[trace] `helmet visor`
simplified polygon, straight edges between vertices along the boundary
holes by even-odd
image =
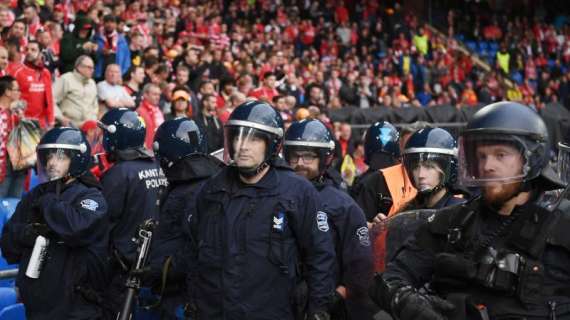
[[[414,187],[420,192],[426,192],[430,191],[436,187],[445,184],[446,180],[448,180],[450,175],[449,168],[451,160],[449,156],[429,153],[412,153],[403,155],[403,160],[406,171]]]
[[[529,172],[528,157],[524,143],[516,136],[511,136],[505,137],[486,135],[468,135],[460,137],[459,142],[459,181],[461,185],[471,187],[484,186],[490,184],[507,184],[517,182],[524,181]]]
[[[225,133],[224,140],[224,150],[226,150],[229,163],[234,165],[242,169],[255,169],[268,159],[269,151],[269,143],[271,138],[270,134],[255,128],[236,126],[226,126],[224,129]]]
[[[42,148],[37,150],[38,158],[37,166],[38,172],[38,176],[40,183],[43,183],[63,178],[68,176],[71,163],[72,155],[73,151],[68,149],[58,148]]]
[[[557,164],[557,171],[560,178],[564,183],[568,184],[570,180],[570,146],[559,142],[558,147],[559,151],[558,155]]]

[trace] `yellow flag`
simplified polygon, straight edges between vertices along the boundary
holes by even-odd
[[[341,167],[341,176],[348,186],[352,186],[353,183],[356,176],[357,170],[356,166],[351,156],[347,154],[344,158]]]

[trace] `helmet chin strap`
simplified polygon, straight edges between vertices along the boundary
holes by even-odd
[[[265,161],[262,163],[254,168],[242,168],[235,166],[238,168],[239,174],[243,176],[245,178],[250,178],[254,177],[260,173],[266,168],[270,165],[267,163],[269,162]]]
[[[439,191],[444,188],[444,184],[440,184],[435,187],[430,189],[418,191],[418,195],[423,199],[427,200],[427,198],[428,198]]]

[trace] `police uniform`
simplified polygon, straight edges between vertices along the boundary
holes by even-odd
[[[76,177],[74,181],[64,183],[63,178],[38,185],[20,201],[13,216],[5,225],[2,234],[1,246],[3,255],[9,263],[19,263],[19,270],[16,283],[28,319],[100,319],[103,315],[103,306],[101,296],[106,284],[106,270],[108,230],[107,205],[100,190],[100,186],[94,177],[86,172],[90,154],[87,142],[78,130],[69,128],[56,128],[46,134],[39,143],[39,150],[43,146],[56,145],[67,152],[83,143],[82,153],[77,149],[73,150],[83,165],[78,165],[77,159],[73,159],[69,175]],[[49,240],[43,261],[39,263],[39,278],[35,279],[26,275],[36,239],[40,234]],[[42,157],[38,155],[39,163]]]
[[[144,221],[151,218],[158,219],[158,192],[160,186],[166,186],[167,182],[157,162],[148,155],[142,153],[134,159],[116,162],[110,169],[106,171],[101,180],[105,197],[109,206],[108,214],[111,224],[111,246],[125,263],[130,264],[136,260],[136,245],[131,239],[136,233],[137,227]]]
[[[191,211],[192,265],[189,275],[192,303],[196,308],[197,318],[212,319],[246,319],[250,320],[273,319],[294,320],[293,300],[296,287],[302,276],[306,279],[309,288],[307,305],[308,319],[328,319],[327,311],[334,289],[333,275],[335,260],[334,248],[327,213],[319,211],[318,193],[310,183],[297,175],[278,158],[283,136],[283,122],[278,112],[266,102],[250,101],[237,107],[232,113],[225,127],[226,150],[232,164],[206,182],[198,194],[195,209]],[[235,156],[262,141],[265,146],[265,155],[260,163],[254,162],[248,165]],[[244,183],[251,180],[243,177],[257,177],[256,183]],[[301,263],[307,272],[302,275],[300,269]]]
[[[340,309],[334,310],[331,315],[332,319],[371,319],[373,315],[368,302],[367,291],[373,273],[371,243],[365,218],[362,211],[350,196],[336,187],[337,183],[326,174],[320,182],[314,184],[318,191],[322,210],[328,214],[332,227],[337,257],[337,265],[335,271],[337,282],[337,286],[341,285],[346,287],[348,292],[348,298]],[[345,317],[340,318],[339,313],[344,313],[343,307],[347,308]]]
[[[292,162],[297,152],[307,151],[316,154],[318,158],[318,171],[311,181],[319,193],[320,209],[328,214],[330,220],[337,258],[335,272],[336,288],[343,286],[346,290],[346,298],[337,293],[335,302],[331,309],[331,319],[339,320],[348,319],[372,319],[372,313],[370,301],[367,295],[367,289],[373,273],[371,243],[364,214],[360,208],[343,188],[342,178],[339,173],[331,168],[332,161],[334,157],[334,139],[329,129],[321,122],[317,120],[306,120],[292,123],[285,135],[284,148],[285,159],[290,163],[299,163]]]
[[[518,180],[518,190],[513,191],[510,199],[529,199],[523,204],[517,204],[508,215],[502,215],[485,201],[484,195],[466,203],[441,209],[430,217],[389,264],[384,274],[377,279],[372,295],[378,303],[401,319],[570,319],[570,250],[568,200],[562,200],[559,206],[544,205],[541,199],[545,191],[560,188],[563,184],[549,173],[548,160],[548,131],[542,119],[528,107],[512,102],[501,102],[486,106],[475,114],[463,132],[460,147],[460,182],[467,186],[484,185],[490,181],[497,183],[511,183]],[[513,177],[509,170],[499,167],[496,162],[503,166],[520,163],[522,174]],[[430,291],[422,291],[416,289],[428,282]],[[493,158],[491,163],[479,164],[486,157]],[[498,160],[505,154],[515,161]],[[492,177],[485,172],[495,172]],[[494,206],[504,206],[504,202]]]
[[[389,264],[384,276],[386,281],[402,281],[418,288],[434,276],[432,287],[442,296],[465,305],[464,310],[457,310],[458,314],[454,319],[481,319],[470,315],[476,312],[476,306],[484,306],[492,319],[546,319],[570,319],[570,272],[568,268],[570,261],[570,240],[567,235],[570,219],[567,214],[560,211],[550,212],[533,202],[516,208],[510,217],[503,217],[487,206],[479,198],[467,204],[446,208],[436,214],[428,224],[423,226],[400,254]],[[504,257],[505,269],[498,268],[490,263],[485,264],[483,259],[491,259],[488,253],[494,251],[494,257]],[[514,265],[509,265],[507,261],[513,261]]]
[[[101,179],[104,195],[109,207],[110,233],[109,247],[112,256],[111,265],[111,278],[106,295],[106,302],[114,312],[118,312],[125,291],[126,275],[136,261],[137,257],[137,250],[136,243],[132,240],[136,235],[137,229],[146,219],[153,219],[158,220],[159,212],[159,193],[160,187],[167,187],[167,181],[158,163],[144,147],[146,131],[144,123],[136,112],[123,108],[109,110],[102,118],[98,125],[103,130],[103,146],[112,165],[103,175]]]
[[[309,311],[327,309],[333,285],[331,272],[334,268],[334,254],[327,213],[317,211],[318,194],[311,184],[287,169],[272,167],[259,183],[251,186],[242,184],[239,180],[236,168],[227,168],[206,183],[199,195],[196,209],[191,218],[191,233],[195,246],[196,271],[191,276],[193,298],[199,311],[199,317],[210,319],[294,319],[291,307],[291,295],[300,276],[298,266],[302,259],[309,272],[306,276],[310,288]]]
[[[154,233],[150,251],[149,262],[151,274],[146,280],[146,285],[153,287],[155,293],[159,294],[161,303],[160,312],[161,319],[176,319],[176,312],[179,307],[184,305],[187,301],[186,286],[186,275],[189,267],[187,245],[189,238],[188,208],[196,201],[196,194],[201,185],[223,167],[223,163],[211,156],[207,155],[206,140],[194,121],[184,118],[165,121],[158,129],[155,135],[154,144],[155,153],[165,173],[168,183],[166,191],[162,196],[159,221]]]

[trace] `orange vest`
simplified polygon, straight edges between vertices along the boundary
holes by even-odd
[[[412,185],[408,177],[402,164],[398,164],[393,166],[380,170],[383,175],[392,199],[393,203],[388,213],[388,217],[391,217],[398,213],[404,206],[416,196],[417,190]],[[387,231],[386,229],[382,232],[378,233],[375,235],[373,251],[374,265],[374,272],[385,272],[386,239]]]

